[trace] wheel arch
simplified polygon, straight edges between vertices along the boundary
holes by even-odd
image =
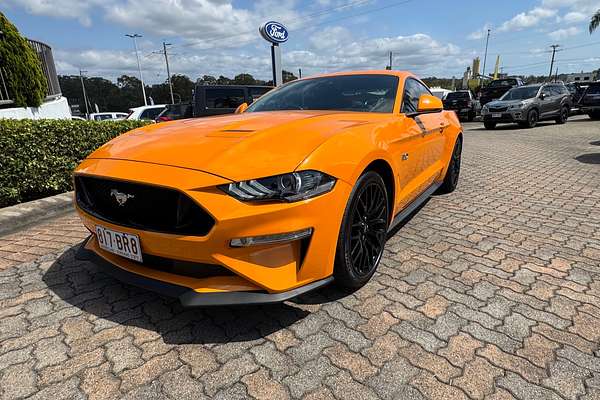
[[[393,218],[395,201],[396,189],[396,184],[393,169],[389,163],[383,159],[379,158],[370,162],[367,166],[362,172],[361,175],[366,172],[373,171],[379,174],[382,178],[386,187],[388,201],[389,217],[390,221]]]

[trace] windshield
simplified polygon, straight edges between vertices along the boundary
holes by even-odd
[[[342,75],[301,80],[289,83],[278,89],[264,95],[248,108],[246,112],[252,112],[286,110],[331,110],[365,112],[392,113],[398,86],[398,77],[389,75]]]
[[[496,80],[489,83],[488,87],[493,87],[512,86],[517,85],[517,81],[514,79],[506,79],[504,80]]]
[[[537,95],[540,87],[538,86],[530,86],[526,87],[520,87],[511,89],[500,98],[500,100],[521,100],[533,98]]]
[[[446,98],[447,100],[464,99],[469,99],[469,93],[465,92],[451,92],[453,93],[449,93]]]

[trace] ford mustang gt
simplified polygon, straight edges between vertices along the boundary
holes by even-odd
[[[123,281],[180,299],[184,306],[269,303],[283,301],[334,281],[345,288],[359,288],[371,278],[380,262],[388,233],[435,192],[451,193],[457,185],[461,164],[462,129],[454,112],[443,110],[442,104],[419,79],[409,73],[393,71],[362,71],[324,75],[293,81],[266,94],[249,106],[243,103],[233,115],[175,121],[138,128],[108,142],[83,161],[74,172],[75,203],[82,220],[91,233],[78,252],[78,257],[93,261]]]

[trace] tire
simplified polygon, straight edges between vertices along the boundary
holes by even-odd
[[[600,112],[593,112],[588,114],[590,118],[590,119],[595,120],[599,120],[600,118]]]
[[[334,268],[334,277],[337,284],[348,289],[356,289],[367,283],[374,273],[380,261],[385,245],[390,211],[387,190],[382,177],[374,171],[367,171],[359,178],[352,191],[344,213],[337,244]]]
[[[495,129],[496,125],[496,123],[495,122],[491,122],[485,121],[484,124],[485,129],[491,130]]]
[[[566,123],[569,117],[570,112],[568,107],[564,106],[561,109],[559,117],[555,120],[557,124],[562,124]]]
[[[527,120],[522,126],[529,129],[533,128],[537,125],[539,118],[539,114],[537,110],[533,109],[528,112],[527,116]]]
[[[443,183],[437,191],[438,194],[447,194],[453,192],[457,187],[460,174],[461,161],[462,149],[462,138],[459,136],[455,144],[450,160],[448,167]]]
[[[467,121],[470,122],[472,122],[473,121],[475,117],[475,113],[471,112],[470,111],[467,117]]]

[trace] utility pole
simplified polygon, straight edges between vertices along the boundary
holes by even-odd
[[[303,78],[302,77],[302,71],[300,67],[298,70],[299,75],[299,79]]]
[[[550,46],[552,49],[551,65],[550,66],[549,79],[551,79],[552,78],[554,62],[555,60],[555,54],[560,45],[556,44]]]
[[[491,29],[488,29],[487,32],[486,44],[485,49],[484,60],[482,74],[484,76],[486,76],[485,73],[487,57],[489,40],[491,31]]]
[[[392,70],[393,60],[393,53],[391,50],[389,53],[389,65],[387,69],[390,70]]]
[[[133,34],[126,34],[125,36],[129,37],[133,39],[134,47],[136,55],[138,67],[139,74],[142,88],[142,92],[144,101],[144,105],[147,105],[147,101],[145,91],[145,87],[144,83],[143,78],[140,61],[138,51],[136,38],[141,38],[143,36],[136,33]]]
[[[171,104],[174,104],[174,99],[173,90],[169,65],[168,59],[167,46],[171,46],[171,43],[165,43],[163,40],[163,49],[166,65],[167,71],[167,75],[170,92],[171,102]]]
[[[89,116],[89,113],[87,97],[86,93],[85,86],[83,78],[83,73],[86,73],[87,71],[79,69],[80,77],[80,79],[82,87],[83,96],[85,105],[86,115],[86,120]]]

